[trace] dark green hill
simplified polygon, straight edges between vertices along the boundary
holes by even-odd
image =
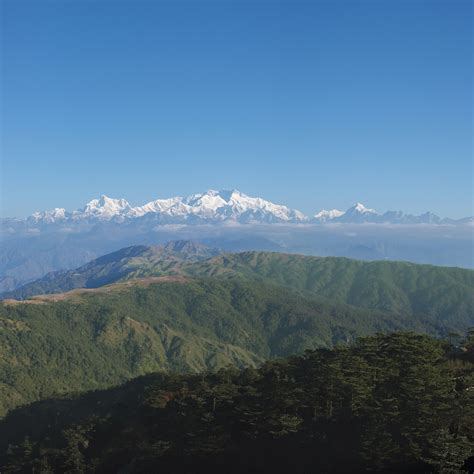
[[[160,247],[137,246],[124,249],[97,259],[76,270],[50,275],[2,297],[22,299],[35,295],[62,292],[77,288],[95,288],[114,282],[159,275],[186,275],[196,277],[209,277],[250,279],[298,290],[311,297],[325,298],[332,303],[337,302],[368,309],[375,309],[399,314],[423,316],[446,327],[452,319],[458,323],[452,328],[465,330],[473,324],[474,306],[474,271],[465,269],[416,264],[405,262],[381,261],[369,262],[337,257],[316,257],[266,252],[250,252],[216,255],[217,251],[191,242],[179,241]]]
[[[351,340],[360,335],[406,329],[443,335],[452,329],[462,330],[464,323],[454,317],[449,321],[441,322],[429,317],[407,316],[393,313],[363,309],[303,296],[292,290],[262,282],[215,278],[159,277],[121,283],[92,290],[76,290],[64,294],[39,297],[23,302],[6,300],[0,304],[0,412],[22,403],[69,391],[106,387],[132,377],[154,371],[194,372],[221,367],[230,364],[241,366],[255,366],[264,359],[300,353],[306,349],[331,346],[339,341]]]
[[[316,257],[264,252],[245,252],[245,253],[221,255],[202,262],[186,266],[184,270],[191,275],[225,278],[244,277],[275,284],[294,289],[335,302],[344,303],[363,308],[374,309],[408,315],[424,316],[441,324],[447,324],[453,319],[462,324],[464,330],[474,323],[474,271],[465,269],[416,264],[405,262],[381,261],[369,262],[337,257]]]
[[[14,411],[0,422],[0,464],[4,473],[116,473],[145,474],[157,472],[178,474],[247,473],[306,474],[353,473],[457,473],[474,468],[474,454],[474,339],[472,335],[457,350],[442,341],[409,332],[365,338],[350,346],[307,352],[304,356],[269,362],[258,369],[226,369],[217,373],[181,376],[160,374],[144,376],[116,388],[66,398],[45,400]]]

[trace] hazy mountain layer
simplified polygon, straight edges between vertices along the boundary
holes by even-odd
[[[95,288],[118,281],[135,276],[161,275],[178,273],[180,267],[185,262],[196,262],[217,255],[219,251],[191,241],[173,241],[164,245],[158,246],[134,246],[122,249],[94,260],[85,265],[73,270],[53,272],[14,291],[0,295],[4,298],[13,298],[22,299],[39,294],[59,293],[77,288]]]
[[[402,260],[439,265],[458,266],[472,268],[474,263],[472,226],[438,225],[416,225],[352,224],[345,223],[320,225],[316,224],[246,224],[190,225],[160,224],[148,219],[132,219],[121,222],[112,220],[80,221],[72,225],[64,224],[37,226],[16,231],[4,222],[0,226],[0,292],[9,291],[42,277],[52,271],[73,269],[103,255],[132,245],[158,245],[173,240],[195,240],[230,252],[250,250],[266,250],[322,256],[340,256],[369,260]]]

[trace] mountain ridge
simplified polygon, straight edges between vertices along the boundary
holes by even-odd
[[[134,273],[148,269],[159,275],[177,272],[177,267],[186,261],[195,262],[220,254],[218,249],[208,247],[193,241],[178,240],[169,242],[163,245],[155,246],[140,245],[127,247],[92,260],[84,265],[71,270],[62,270],[48,273],[43,277],[10,292],[0,293],[0,298],[7,299],[22,299],[41,294],[59,293],[80,288],[96,288],[119,281]]]
[[[205,223],[218,223],[233,221],[243,224],[263,223],[268,224],[277,223],[308,224],[343,223],[406,224],[449,224],[453,225],[472,224],[474,218],[470,217],[459,219],[442,218],[430,212],[419,215],[406,214],[401,211],[389,211],[380,213],[373,209],[366,208],[362,203],[358,202],[345,211],[336,209],[320,211],[312,216],[308,216],[298,210],[257,197],[251,197],[237,190],[210,190],[184,197],[179,196],[154,200],[140,206],[132,207],[124,198],[116,199],[103,195],[99,198],[89,201],[84,207],[70,212],[63,208],[55,208],[49,211],[38,211],[24,219],[9,218],[4,220],[9,223],[24,222],[30,225],[43,225],[100,221],[125,221],[133,219],[151,220],[164,224],[186,223],[190,224]]]
[[[441,267],[404,262],[380,261],[369,262],[341,257],[315,257],[274,252],[259,252],[221,253],[216,249],[210,249],[198,244],[176,241],[160,247],[144,246],[129,247],[96,259],[81,267],[70,271],[51,275],[13,291],[0,295],[4,299],[24,299],[37,295],[60,293],[79,288],[98,288],[110,284],[131,282],[154,277],[215,278],[222,280],[241,280],[273,285],[299,292],[306,297],[316,298],[369,310],[377,310],[409,315],[422,314],[441,323],[447,318],[457,317],[465,329],[474,322],[469,315],[474,314],[474,271],[453,267]],[[176,253],[180,249],[187,249],[189,253]]]

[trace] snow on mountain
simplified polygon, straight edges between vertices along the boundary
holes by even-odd
[[[379,213],[373,209],[366,208],[363,204],[358,202],[350,208],[343,214],[348,215],[352,215],[369,214],[373,214],[377,215]]]
[[[34,213],[28,218],[34,222],[40,222],[51,223],[65,219],[69,216],[64,208],[54,208],[53,210]]]
[[[325,222],[330,221],[339,217],[343,215],[345,213],[344,212],[337,209],[334,209],[330,210],[322,210],[315,215],[314,219],[320,222]]]
[[[358,202],[351,207],[342,215],[337,218],[337,222],[350,223],[357,223],[372,222],[379,216],[378,212],[373,209],[366,208],[362,203]]]
[[[85,207],[72,213],[72,217],[75,219],[91,218],[109,219],[116,216],[127,216],[132,210],[132,208],[128,202],[124,199],[113,199],[103,195],[98,199],[94,199],[87,203]]]
[[[146,214],[151,213],[158,214],[162,213],[172,215],[177,214],[184,212],[184,207],[179,205],[182,204],[182,197],[173,197],[175,198],[163,199],[159,199],[148,203],[142,206],[135,207],[131,209],[130,216],[133,217],[140,217]]]
[[[236,190],[230,191],[220,191],[210,190],[203,194],[198,194],[186,199],[185,202],[191,206],[197,214],[218,216],[221,220],[230,219],[238,220],[244,222],[258,221],[271,222],[297,222],[307,220],[306,216],[299,211],[291,209],[283,205],[278,205],[260,198],[256,198],[248,196]]]
[[[146,216],[150,218],[159,218],[163,220],[202,221],[216,221],[233,220],[243,223],[255,221],[260,222],[296,222],[308,220],[300,211],[290,209],[286,206],[278,205],[262,199],[248,196],[236,190],[230,191],[223,191],[209,190],[204,193],[195,194],[187,197],[175,197],[167,199],[159,199],[138,207],[133,208],[128,215],[137,217]]]
[[[257,222],[262,223],[306,222],[308,218],[299,211],[258,198],[250,197],[236,190],[228,191],[207,190],[207,192],[184,197],[176,197],[151,201],[141,206],[133,207],[124,199],[114,199],[104,195],[87,203],[84,207],[70,213],[66,213],[65,209],[34,213],[32,218],[35,222],[52,223],[64,219],[71,219],[75,221],[95,219],[121,221],[131,218],[142,218],[154,220],[165,223],[177,223],[217,222],[231,220],[243,223]]]
[[[314,216],[313,222],[322,223],[328,222],[335,223],[343,223],[358,224],[362,223],[385,224],[439,224],[462,225],[468,225],[473,222],[473,218],[469,217],[457,220],[448,218],[442,219],[434,213],[428,212],[418,215],[406,214],[401,211],[388,211],[382,214],[373,209],[367,208],[363,204],[358,202],[344,212],[336,210],[329,211],[323,210]]]
[[[405,214],[401,211],[388,211],[382,214],[358,202],[344,212],[337,209],[322,210],[310,219],[299,211],[280,204],[276,204],[258,197],[251,197],[237,190],[212,190],[184,197],[175,197],[151,201],[141,206],[133,207],[124,199],[114,199],[103,195],[98,199],[93,199],[82,208],[71,213],[62,208],[56,208],[50,211],[36,212],[26,220],[27,225],[63,223],[84,221],[88,222],[103,221],[121,222],[132,219],[137,219],[158,224],[177,224],[216,223],[228,221],[234,221],[242,224],[253,223],[311,223],[315,224],[334,223],[427,224],[472,224],[472,217],[459,220],[443,219],[430,212],[417,216]]]

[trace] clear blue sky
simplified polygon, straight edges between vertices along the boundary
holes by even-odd
[[[472,214],[472,10],[470,1],[427,1],[405,0],[281,2],[261,1],[166,2],[162,1],[2,1],[3,58],[2,89],[3,94],[2,214],[20,216],[57,206],[73,209],[102,194],[128,199],[134,206],[159,197],[190,194],[212,188],[234,188],[312,213],[326,207],[346,208],[357,200],[380,210],[399,209],[417,213],[428,209],[454,218]]]

